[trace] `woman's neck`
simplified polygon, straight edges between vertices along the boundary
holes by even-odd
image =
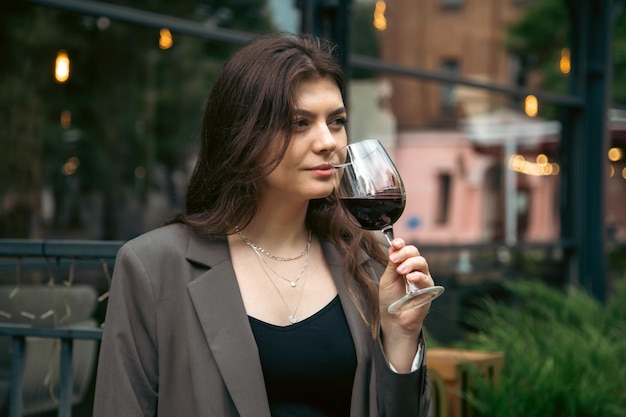
[[[278,203],[271,206],[261,206],[249,224],[244,228],[239,230],[246,238],[258,245],[271,252],[288,252],[303,247],[308,240],[309,231],[306,225],[306,207],[302,207],[297,209],[292,205],[288,205]]]

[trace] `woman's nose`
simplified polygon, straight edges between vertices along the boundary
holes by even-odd
[[[315,142],[318,153],[323,151],[332,152],[337,149],[337,138],[335,137],[336,133],[333,133],[325,123],[320,128],[318,133],[318,137]]]

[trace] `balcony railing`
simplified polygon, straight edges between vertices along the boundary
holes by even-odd
[[[28,325],[2,323],[0,327],[0,335],[11,336],[12,342],[9,406],[9,417],[20,417],[24,415],[23,393],[24,381],[24,371],[26,351],[26,338],[31,337],[59,339],[61,345],[60,352],[58,410],[58,417],[70,417],[72,413],[74,380],[73,382],[72,364],[74,340],[101,340],[102,330],[98,328],[55,328],[35,327]]]
[[[82,395],[90,382],[97,360],[97,345],[102,335],[102,330],[92,318],[72,323],[68,319],[71,314],[79,314],[74,306],[72,312],[68,305],[69,291],[79,290],[74,298],[85,298],[85,294],[94,296],[88,302],[97,303],[93,282],[85,284],[73,282],[76,268],[80,271],[94,267],[103,267],[107,276],[122,241],[88,241],[0,239],[0,268],[3,300],[0,304],[0,339],[4,339],[6,350],[10,351],[10,365],[8,403],[8,416],[20,417],[28,413],[57,409],[57,416],[70,417],[77,399],[77,390]],[[52,267],[70,270],[69,278],[61,283],[50,282],[33,285],[23,285],[21,276],[31,272],[50,271]],[[28,301],[31,309],[41,308],[50,310],[41,314],[20,310],[19,301]],[[26,389],[38,398],[47,397],[41,404],[25,403]],[[41,358],[37,364],[32,363],[42,354],[46,355],[47,369],[42,371]],[[56,303],[54,307],[37,305],[37,300]],[[107,297],[108,283],[97,301],[101,301]],[[6,274],[16,274],[7,285]],[[58,363],[58,372],[51,372],[52,366]],[[62,318],[52,321],[54,314]],[[7,399],[0,398],[0,407]],[[62,310],[68,310],[54,313],[53,309]],[[87,309],[86,315],[90,316],[91,310]],[[40,393],[46,387],[48,392]],[[36,372],[35,376],[26,374]],[[28,385],[37,384],[34,388]]]

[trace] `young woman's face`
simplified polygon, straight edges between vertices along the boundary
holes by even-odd
[[[283,159],[264,181],[264,193],[274,198],[309,200],[328,196],[333,190],[333,169],[330,164],[332,152],[347,145],[347,136],[345,126],[347,116],[340,90],[332,78],[320,78],[301,82],[296,89],[296,106],[292,129],[292,139]]]

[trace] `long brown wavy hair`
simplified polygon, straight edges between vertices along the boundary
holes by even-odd
[[[186,211],[173,218],[172,223],[184,223],[203,235],[214,236],[231,233],[235,225],[247,225],[256,212],[259,200],[259,184],[274,169],[284,156],[290,141],[296,101],[295,91],[301,81],[327,77],[333,79],[342,92],[344,85],[342,70],[336,61],[336,47],[331,42],[309,35],[272,35],[257,38],[241,48],[225,62],[210,91],[204,114],[199,155],[186,192]],[[357,254],[362,250],[384,265],[387,258],[379,240],[373,233],[364,231],[353,224],[339,205],[337,196],[332,194],[325,198],[310,201],[306,217],[307,226],[319,237],[328,239],[335,243],[345,255],[344,278],[350,280],[355,280],[361,291],[351,291],[351,296],[365,321],[375,334],[379,312],[377,282],[371,278],[369,266],[363,266]],[[268,158],[267,149],[278,149],[280,151]],[[278,147],[275,141],[282,141]]]

